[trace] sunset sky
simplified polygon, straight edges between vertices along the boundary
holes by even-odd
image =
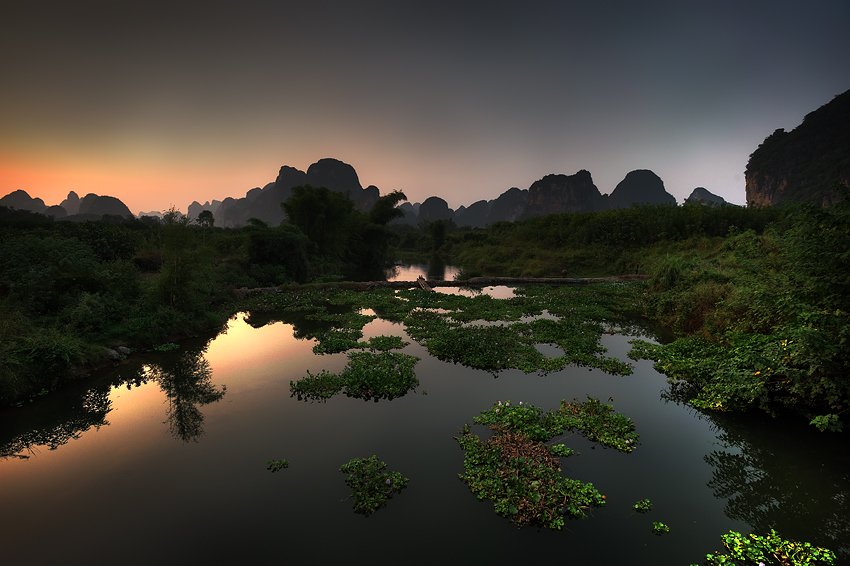
[[[440,195],[452,208],[495,197],[511,187],[527,188],[545,174],[589,170],[600,192],[610,193],[630,170],[651,168],[680,202],[700,185],[738,205],[744,203],[744,170],[750,153],[776,128],[794,129],[806,115],[850,88],[850,6],[846,0],[586,1],[344,1],[6,0],[0,6],[0,196],[21,188],[49,205],[59,203],[71,191],[117,196],[135,213],[242,195],[274,180],[282,164],[302,169],[327,156],[352,164],[363,184],[404,191],[412,203]]]

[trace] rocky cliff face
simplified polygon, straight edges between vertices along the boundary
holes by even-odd
[[[831,187],[834,182],[850,185],[850,90],[835,97],[832,101],[807,115],[799,126],[790,132],[780,129],[775,130],[751,155],[746,170],[746,195],[748,206],[771,206],[794,202],[811,202],[825,207],[835,202],[838,197]]]
[[[608,209],[628,208],[636,203],[676,205],[676,199],[665,190],[663,182],[656,174],[649,170],[636,170],[627,174],[608,197]]]
[[[496,199],[491,202],[490,210],[488,214],[486,224],[488,225],[496,222],[503,221],[513,222],[519,220],[525,212],[528,202],[529,191],[526,189],[521,190],[515,187],[504,192]]]
[[[528,201],[525,213],[525,217],[532,217],[552,214],[592,212],[604,209],[604,199],[593,181],[590,173],[584,169],[573,175],[548,175],[533,183],[528,191]]]

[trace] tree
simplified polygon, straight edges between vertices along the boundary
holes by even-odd
[[[162,260],[161,272],[154,285],[153,293],[155,302],[163,306],[169,306],[178,310],[193,312],[200,312],[205,308],[211,290],[207,271],[210,266],[205,264],[202,252],[194,245],[192,231],[189,227],[190,219],[172,207],[163,217],[163,223],[160,229],[160,249]]]
[[[201,226],[205,228],[211,228],[214,226],[215,220],[212,212],[208,210],[204,210],[199,213],[197,220],[197,223]]]
[[[407,198],[403,192],[396,190],[387,195],[381,196],[369,212],[368,217],[369,221],[375,224],[381,225],[385,225],[394,219],[404,217],[404,211],[396,207],[399,202],[407,200]]]
[[[320,254],[340,260],[347,248],[347,241],[353,218],[357,212],[353,201],[345,194],[332,191],[324,187],[315,187],[306,185],[293,187],[291,197],[281,204],[289,221],[300,229],[318,248]]]

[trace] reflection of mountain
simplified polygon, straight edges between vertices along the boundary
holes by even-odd
[[[748,523],[754,532],[764,534],[773,528],[784,537],[829,548],[844,560],[850,559],[850,453],[847,434],[821,433],[790,416],[773,418],[763,414],[752,415],[702,412],[718,430],[719,447],[704,457],[712,469],[712,478],[707,484],[717,498],[727,499],[725,513],[730,518]],[[691,396],[675,384],[668,397],[679,402]]]
[[[166,421],[173,436],[186,442],[198,440],[204,433],[202,426],[204,418],[198,407],[221,400],[227,390],[224,386],[218,391],[211,382],[212,371],[208,362],[203,356],[203,351],[197,352],[186,351],[172,364],[155,364],[148,366],[146,375],[157,382],[167,397],[169,404]]]
[[[7,458],[13,456],[26,457],[23,453],[32,453],[37,446],[46,446],[49,450],[54,450],[72,440],[80,437],[82,433],[93,427],[97,429],[108,424],[105,417],[111,409],[111,402],[109,398],[109,388],[100,387],[90,390],[70,404],[66,401],[60,405],[61,409],[50,412],[48,417],[39,419],[39,422],[28,421],[16,427],[15,423],[4,424],[0,438],[0,458]]]

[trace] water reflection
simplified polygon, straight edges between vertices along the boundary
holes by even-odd
[[[446,281],[455,279],[459,272],[459,268],[455,266],[447,265],[444,260],[437,256],[433,256],[428,263],[420,264],[399,264],[390,269],[386,272],[385,276],[388,281],[415,281],[420,275],[430,280],[439,280]]]
[[[197,441],[204,434],[202,425],[204,418],[199,406],[219,401],[226,394],[226,385],[219,390],[211,383],[212,371],[209,363],[203,356],[204,351],[196,352],[186,351],[172,364],[151,364],[142,369],[145,378],[156,381],[166,396],[168,403],[166,422],[172,435],[184,442]]]
[[[205,347],[187,351],[177,356],[168,356],[156,362],[143,365],[130,372],[119,373],[89,389],[75,394],[70,390],[64,394],[44,399],[36,406],[6,413],[0,437],[0,458],[27,458],[41,446],[54,450],[81,436],[87,431],[109,425],[106,416],[112,409],[111,390],[124,385],[129,390],[152,381],[157,383],[166,396],[168,403],[165,422],[173,436],[186,442],[198,440],[203,434],[203,415],[198,407],[221,400],[227,388],[216,389],[211,382],[212,369],[204,357]]]
[[[45,446],[50,450],[54,450],[72,440],[80,437],[83,433],[92,428],[98,429],[102,426],[107,425],[106,416],[111,410],[111,402],[109,398],[109,386],[87,390],[82,396],[77,397],[75,401],[62,403],[57,406],[38,424],[28,423],[27,430],[16,433],[13,425],[9,427],[4,426],[3,436],[12,435],[6,439],[0,439],[0,458],[18,457],[27,458],[26,453],[32,454],[37,446]]]
[[[850,558],[850,453],[847,449],[847,434],[844,435],[844,449],[836,449],[842,445],[835,433],[824,433],[801,427],[797,416],[786,415],[773,418],[764,414],[736,414],[699,411],[701,417],[711,422],[716,433],[719,447],[704,456],[704,460],[712,469],[712,476],[707,485],[715,497],[727,500],[724,511],[729,518],[745,522],[757,533],[766,533],[775,528],[780,534],[794,531],[799,538],[830,549],[843,559]],[[694,389],[677,381],[661,398],[682,404],[695,395]]]

